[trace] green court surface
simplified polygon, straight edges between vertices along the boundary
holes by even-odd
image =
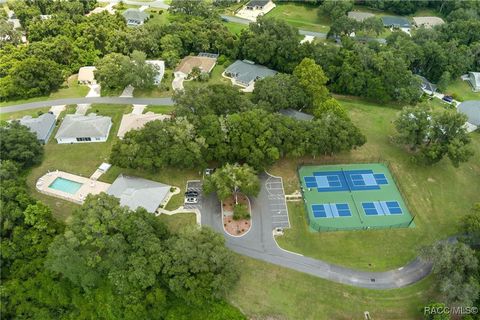
[[[299,175],[310,228],[315,231],[327,231],[350,230],[396,228],[414,227],[413,217],[400,193],[393,176],[386,165],[377,163],[370,164],[354,164],[307,166],[299,167]]]

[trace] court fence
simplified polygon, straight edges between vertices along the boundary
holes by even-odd
[[[311,219],[308,213],[308,207],[304,200],[304,206],[308,224],[312,230],[321,232],[336,231],[372,230],[406,228],[410,227],[413,224],[416,217],[416,212],[412,211],[412,207],[406,195],[402,185],[398,182],[396,169],[392,166],[390,162],[380,157],[373,157],[355,160],[337,157],[333,157],[328,159],[322,158],[317,160],[305,161],[300,162],[297,166],[297,176],[301,185],[301,177],[299,171],[301,167],[311,165],[332,165],[355,164],[379,163],[386,166],[390,172],[396,186],[400,193],[407,208],[412,218],[410,221],[398,224],[383,226],[373,226],[329,227],[323,226],[319,223]],[[305,199],[303,188],[299,188],[303,199]]]

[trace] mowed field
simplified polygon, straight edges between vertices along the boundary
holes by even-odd
[[[299,2],[289,3],[281,3],[277,2],[275,8],[265,15],[268,17],[273,17],[285,21],[289,24],[300,29],[319,32],[327,33],[330,27],[331,22],[328,16],[318,16],[318,6],[312,6],[303,4]]]
[[[478,158],[480,151],[480,133],[472,133],[472,146],[476,154],[470,161],[455,169],[447,158],[432,166],[424,166],[415,164],[408,153],[402,148],[391,143],[390,138],[395,132],[392,122],[398,113],[398,109],[376,105],[356,100],[342,99],[341,103],[346,107],[353,121],[367,137],[367,143],[357,150],[336,156],[337,161],[354,163],[373,160],[380,158],[389,161],[401,189],[410,204],[410,209],[415,217],[416,228],[403,229],[316,233],[308,230],[302,201],[289,204],[292,228],[286,231],[284,236],[277,238],[279,244],[286,249],[345,266],[374,271],[381,271],[399,267],[407,263],[417,255],[419,248],[459,232],[459,223],[462,217],[469,213],[474,203],[479,201],[478,194],[480,187],[480,162]],[[296,161],[289,159],[281,161],[270,170],[273,174],[283,176],[287,194],[293,192],[299,187],[296,171]],[[321,164],[325,159],[304,159],[305,162],[315,162]]]

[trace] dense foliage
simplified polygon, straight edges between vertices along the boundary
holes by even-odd
[[[30,131],[30,129],[22,125],[17,120],[9,123],[0,124],[0,154],[2,160],[10,160],[24,168],[26,168],[41,162],[43,154],[43,149],[40,143],[38,142],[36,134]]]

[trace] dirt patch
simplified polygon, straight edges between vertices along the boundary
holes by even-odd
[[[233,196],[228,198],[222,202],[223,214],[223,218],[224,230],[229,234],[233,236],[242,236],[250,230],[251,224],[251,217],[248,219],[233,220],[233,210],[235,203],[235,197]],[[241,194],[238,194],[237,199],[238,203],[246,205],[251,216],[251,210],[250,203],[245,195]]]

